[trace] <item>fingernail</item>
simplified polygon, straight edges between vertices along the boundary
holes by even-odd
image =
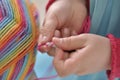
[[[45,53],[49,51],[48,50],[46,47],[48,46],[44,45],[40,45],[37,47],[37,51],[38,49],[41,53]],[[41,51],[41,47],[44,47],[44,51]]]

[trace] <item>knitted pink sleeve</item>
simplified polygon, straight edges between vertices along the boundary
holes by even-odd
[[[120,78],[120,38],[116,38],[111,34],[109,34],[108,37],[110,39],[112,51],[111,57],[112,55],[111,62],[111,70],[107,71],[109,79],[110,80],[115,80],[115,78]]]

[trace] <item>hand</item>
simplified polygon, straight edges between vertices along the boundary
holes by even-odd
[[[56,69],[56,70],[61,77],[66,76],[72,74],[83,75],[92,73],[97,72],[102,70],[106,70],[110,69],[111,56],[111,52],[110,43],[109,39],[104,37],[92,34],[80,34],[82,35],[67,37],[69,38],[53,38],[53,40],[54,44],[58,47],[55,51],[54,65]],[[68,51],[75,50],[77,51],[71,53],[65,52],[66,49]]]
[[[85,0],[57,0],[56,2],[52,4],[47,12],[43,25],[40,30],[40,32],[39,45],[44,44],[44,43],[49,42],[51,41],[53,36],[54,36],[56,30],[58,30],[60,33],[60,37],[66,37],[77,34],[81,29],[81,26],[83,22],[87,15],[87,10]],[[40,51],[45,52],[43,51],[47,52],[48,51],[48,47],[46,46],[42,46],[44,47],[41,47]]]

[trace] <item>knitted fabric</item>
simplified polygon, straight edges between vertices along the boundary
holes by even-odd
[[[111,50],[112,48],[111,53],[112,53],[111,56],[112,56],[111,61],[111,70],[106,71],[108,72],[108,76],[109,80],[115,80],[116,78],[120,78],[120,61],[119,63],[120,59],[119,56],[120,58],[120,38],[117,38],[111,34],[109,34],[108,37],[110,39],[111,45]]]
[[[35,52],[36,48],[35,47],[37,43],[38,33],[38,28],[37,30],[38,24],[38,17],[37,10],[36,10],[34,5],[33,4],[30,0],[0,0],[0,80],[24,80],[28,77],[32,70],[34,64],[35,58]]]

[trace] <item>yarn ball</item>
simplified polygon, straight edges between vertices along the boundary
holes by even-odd
[[[38,36],[38,25],[39,27],[38,20],[38,14],[36,9],[34,5],[31,1],[32,0],[0,0],[0,80],[23,80],[28,79],[33,69],[33,68],[35,61],[36,48]]]

